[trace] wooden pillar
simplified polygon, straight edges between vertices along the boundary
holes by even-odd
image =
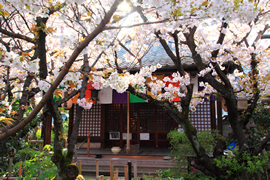
[[[114,172],[114,180],[118,180],[118,168],[116,168],[116,170]]]
[[[69,124],[68,129],[69,127],[68,132],[68,141],[69,143],[69,139],[71,135],[74,121],[74,103],[72,107],[69,111]]]
[[[158,143],[158,127],[157,114],[157,108],[155,105],[155,148],[158,148],[159,144]]]
[[[110,180],[113,180],[113,161],[111,161],[110,164]]]
[[[131,180],[131,175],[132,169],[131,171],[132,167],[131,161],[128,161],[127,165],[128,169],[128,180]]]
[[[138,143],[140,147],[140,112],[136,107],[137,115],[137,120],[136,124],[137,122],[136,126],[137,128],[136,127],[137,131],[137,145]]]
[[[90,155],[90,131],[88,131],[87,140],[87,157],[91,156]]]
[[[81,168],[81,159],[79,162],[79,175],[83,174],[82,173]]]
[[[137,162],[135,162],[137,161],[133,162],[134,174],[134,178],[138,177],[137,176]]]
[[[124,130],[123,125],[124,127],[123,122],[127,119],[123,116],[124,112],[124,108],[123,104],[120,104],[120,112],[119,119],[120,123],[119,121],[120,125],[120,131],[119,129],[120,133],[120,148],[123,148],[123,138],[122,133],[123,135],[123,128]]]
[[[38,142],[39,147],[39,151],[42,152],[43,150],[43,144],[44,144],[43,140],[42,140]]]
[[[105,109],[106,111],[105,107],[106,109],[105,105],[101,104],[101,131],[100,135],[101,143],[101,147],[102,149],[105,148],[105,122],[106,124],[105,119]]]
[[[96,180],[98,180],[99,172],[99,160],[97,158],[96,163]]]
[[[219,133],[223,135],[223,129],[222,114],[222,96],[217,96],[217,114],[218,126],[218,130],[221,132]]]
[[[130,118],[129,115],[130,117],[129,110],[129,104],[130,106],[129,99],[129,91],[127,91],[127,132],[126,147],[126,153],[129,154],[130,150],[130,144],[129,133],[129,129],[130,125],[129,127]]]
[[[19,168],[19,176],[23,175],[22,174],[22,160],[20,160],[21,165],[20,163]]]
[[[210,99],[210,111],[211,125],[211,129],[217,129],[216,122],[216,110],[215,101],[211,101]]]
[[[128,180],[128,165],[125,165],[125,180]]]
[[[7,176],[12,177],[12,167],[13,157],[10,157],[9,160],[9,167],[8,169],[9,175]]]
[[[46,118],[45,122],[45,126],[44,141],[44,145],[49,144],[50,146],[51,142],[51,138],[52,122],[52,117],[51,115],[47,115]]]

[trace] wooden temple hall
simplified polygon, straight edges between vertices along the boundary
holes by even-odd
[[[78,145],[86,139],[89,131],[91,133],[90,142],[90,148],[100,148],[98,149],[109,148],[116,146],[122,148],[136,145],[137,147],[142,148],[160,149],[169,147],[169,142],[166,135],[175,128],[182,129],[169,115],[166,109],[146,102],[130,93],[125,92],[121,94],[110,88],[104,88],[98,92],[98,101],[94,104],[90,110],[84,110],[82,117],[78,134]],[[198,105],[196,112],[190,112],[190,118],[194,126],[200,131],[214,129],[218,129],[222,132],[222,111],[221,100],[218,98],[213,98]],[[162,80],[164,76],[169,76],[171,79],[172,72],[176,72],[175,65],[162,46],[153,46],[148,53],[142,59],[142,66],[150,66],[158,63],[162,65],[162,68],[156,71],[155,75],[158,79]],[[194,91],[200,90],[204,87],[199,87],[199,82],[204,80],[202,78],[197,76],[197,69],[194,65],[193,59],[189,57],[186,57],[182,59],[185,70],[190,73],[191,81],[194,85]],[[123,56],[126,52],[126,49],[121,49],[117,54],[122,61],[118,64],[120,68],[134,67],[133,71],[137,72],[139,68],[138,64],[131,64],[125,61]],[[75,113],[74,105],[70,110],[70,114],[69,118],[71,127],[76,115]],[[170,42],[169,47],[173,50],[174,48]]]
[[[120,94],[109,88],[99,91],[99,101],[93,105],[91,109],[83,111],[82,117],[78,134],[78,146],[85,140],[90,132],[90,148],[98,148],[96,149],[110,148],[116,146],[123,148],[128,144],[131,146],[134,145],[141,148],[168,148],[170,145],[166,135],[172,130],[176,128],[181,129],[181,128],[169,115],[166,109],[146,102],[130,93],[127,92]],[[197,129],[199,131],[214,129],[222,129],[217,126],[221,124],[221,117],[216,115],[217,109],[216,109],[218,101],[212,100],[214,101],[206,101],[202,104],[198,104],[196,112],[190,112],[190,118],[193,124]],[[76,115],[76,113],[74,104],[70,110],[69,124],[72,126]]]

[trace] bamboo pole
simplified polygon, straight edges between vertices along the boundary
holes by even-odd
[[[97,158],[96,163],[96,180],[98,180],[99,172],[99,160]]]
[[[90,131],[88,131],[87,145],[87,155],[89,158],[90,154]]]
[[[130,150],[130,146],[129,131],[129,118],[130,120],[129,107],[130,103],[129,100],[130,102],[129,91],[127,91],[127,132],[126,147],[126,153],[129,154]]]
[[[110,180],[113,180],[113,161],[111,161],[110,164]]]
[[[82,173],[81,168],[81,159],[79,162],[79,175],[83,174]]]

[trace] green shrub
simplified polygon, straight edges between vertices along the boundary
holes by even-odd
[[[48,145],[47,144],[42,152],[27,148],[25,148],[19,151],[15,156],[15,158],[19,158],[23,161],[21,161],[15,164],[14,169],[15,167],[15,173],[18,177],[19,167],[21,164],[22,166],[23,172],[22,176],[17,178],[19,179],[24,176],[24,179],[29,179],[33,177],[38,177],[39,180],[42,180],[46,178],[52,179],[56,174],[57,169],[55,165],[51,160],[52,154],[48,153],[52,151],[52,147]]]
[[[175,130],[171,131],[167,136],[170,141],[171,147],[171,156],[178,165],[177,167],[173,169],[174,175],[170,174],[172,177],[177,178],[181,177],[188,172],[188,164],[187,157],[191,156],[189,157],[195,156],[195,152],[191,146],[189,141],[184,132],[179,133],[176,128]],[[218,131],[211,130],[213,131],[208,131],[198,132],[197,136],[198,140],[205,149],[207,154],[211,155],[213,151],[213,148],[216,144],[218,138],[221,138],[221,136],[218,132]]]

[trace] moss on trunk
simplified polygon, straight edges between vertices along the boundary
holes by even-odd
[[[55,180],[75,180],[78,175],[78,168],[77,166],[72,164],[72,160],[74,153],[75,152],[68,152],[67,155],[64,155],[61,150],[56,150],[53,155],[52,160],[56,165],[58,170],[57,171],[56,175]]]

